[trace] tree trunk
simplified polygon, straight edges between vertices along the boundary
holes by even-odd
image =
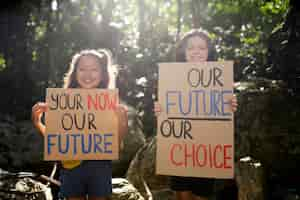
[[[203,12],[204,14],[208,4],[208,1],[206,0],[191,0],[191,4],[192,18],[192,28],[198,29],[199,28],[200,28],[203,23],[203,18],[202,20]]]
[[[146,24],[145,19],[145,4],[144,0],[138,0],[138,13],[139,17],[138,18],[139,20],[138,25],[138,29],[139,35],[138,46],[141,48],[139,49],[144,49],[145,45],[145,27],[146,29],[145,24]]]
[[[177,12],[177,28],[176,41],[178,41],[180,36],[181,31],[181,27],[182,23],[181,24],[182,12],[182,0],[177,0],[177,9],[178,7]]]

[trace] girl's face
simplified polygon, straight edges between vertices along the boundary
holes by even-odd
[[[80,88],[89,89],[98,87],[102,79],[102,71],[99,62],[95,56],[89,55],[84,55],[79,59],[78,66],[76,72],[76,79],[78,83]]]
[[[185,53],[186,61],[189,62],[203,62],[207,61],[208,57],[208,46],[206,40],[205,40],[198,36],[193,36],[187,40],[187,44],[186,46]]]

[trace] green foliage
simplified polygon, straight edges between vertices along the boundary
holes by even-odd
[[[156,99],[157,85],[157,63],[172,61],[175,42],[180,34],[194,27],[201,27],[209,31],[216,44],[220,59],[229,59],[235,61],[235,80],[245,80],[255,77],[265,75],[265,69],[268,38],[274,28],[283,22],[288,8],[288,1],[282,0],[271,0],[267,1],[259,0],[207,0],[203,1],[191,0],[187,1],[179,0],[101,0],[97,1],[87,0],[43,0],[39,1],[23,1],[22,7],[12,2],[11,6],[14,12],[10,12],[9,16],[24,16],[20,22],[24,26],[18,33],[15,41],[9,40],[10,44],[16,44],[0,50],[4,53],[0,58],[0,74],[16,84],[0,92],[15,91],[25,91],[32,90],[29,94],[22,92],[23,96],[16,98],[13,93],[3,100],[3,106],[9,102],[15,102],[15,109],[7,108],[4,112],[13,113],[21,118],[29,118],[30,108],[33,102],[44,99],[45,87],[62,87],[62,78],[67,69],[72,55],[79,50],[87,48],[107,48],[112,51],[116,62],[120,67],[119,85],[122,98],[137,109],[145,132],[149,136],[155,134],[155,119],[153,115],[153,103]],[[11,31],[6,38],[2,37],[3,41],[16,35],[15,31]],[[1,88],[7,87],[3,82]],[[21,49],[19,45],[25,44]],[[56,1],[57,7],[53,6]]]
[[[4,57],[1,53],[0,56],[0,71],[3,71],[6,67],[6,62]]]

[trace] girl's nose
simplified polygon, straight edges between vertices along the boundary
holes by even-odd
[[[84,75],[85,78],[87,78],[91,77],[92,73],[91,75],[91,72],[86,72]]]

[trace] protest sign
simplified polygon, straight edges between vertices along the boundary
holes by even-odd
[[[46,101],[49,107],[45,117],[46,133],[44,139],[44,160],[109,160],[118,159],[119,146],[118,145],[118,123],[115,111],[118,105],[119,99],[117,90],[95,89],[74,89],[48,88],[47,90]]]
[[[231,101],[233,94],[233,62],[229,61],[223,62],[183,63],[163,63],[159,64],[159,85],[158,98],[162,111],[158,117],[157,130],[157,143],[156,170],[157,174],[168,175],[198,177],[233,178],[234,170],[234,145],[233,122],[233,114],[231,108]]]

